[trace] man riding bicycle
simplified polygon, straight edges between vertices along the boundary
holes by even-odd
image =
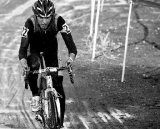
[[[38,70],[40,66],[41,62],[40,57],[40,52],[43,52],[44,58],[46,63],[46,67],[58,67],[58,50],[57,33],[60,32],[63,38],[68,49],[69,56],[67,61],[66,64],[67,65],[71,64],[74,60],[76,56],[77,52],[77,49],[74,42],[72,38],[71,32],[68,26],[63,18],[57,14],[55,12],[54,3],[49,0],[37,0],[34,4],[32,8],[34,15],[33,15],[26,20],[21,36],[21,43],[19,51],[19,59],[24,73],[29,70]],[[34,74],[35,75],[31,74],[33,75],[28,76],[28,82],[32,93],[31,106],[31,110],[36,113],[39,109],[39,96],[37,83],[38,75]],[[58,81],[56,85],[56,90],[63,96],[60,100],[62,113],[62,123],[63,123],[65,108],[65,95],[64,90],[62,85],[63,77],[64,76],[58,76],[58,74],[57,73]],[[29,54],[28,52],[28,47],[30,50]],[[55,83],[57,82],[52,82]]]

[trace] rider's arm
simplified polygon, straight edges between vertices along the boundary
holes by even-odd
[[[29,35],[32,33],[33,29],[33,25],[31,20],[30,19],[26,19],[28,20],[26,21],[21,34],[21,42],[19,50],[19,60],[24,59],[28,58],[27,57],[27,50],[29,45],[28,38],[29,40]]]
[[[64,19],[60,16],[59,16],[57,24],[58,28],[59,32],[60,31],[63,38],[68,49],[69,55],[69,57],[72,59],[70,60],[74,60],[77,54],[77,49],[72,37],[71,32],[68,25],[66,23]]]

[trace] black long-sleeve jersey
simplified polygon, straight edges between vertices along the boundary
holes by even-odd
[[[58,62],[57,56],[58,52],[58,46],[57,37],[56,37],[58,32],[61,32],[61,34],[63,38],[68,49],[69,54],[72,53],[77,54],[77,49],[73,40],[69,26],[68,26],[63,18],[57,14],[55,14],[52,18],[46,30],[41,30],[36,18],[34,15],[27,19],[23,28],[23,30],[21,36],[21,43],[19,51],[19,60],[21,60],[23,58],[27,59],[27,50],[30,45],[30,53],[36,53],[45,52],[43,53],[47,56],[49,56],[50,60]],[[58,15],[57,19],[56,21],[56,17]]]

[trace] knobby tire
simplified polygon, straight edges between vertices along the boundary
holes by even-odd
[[[55,97],[55,95],[54,97],[51,91],[49,91],[48,94],[48,105],[49,119],[46,119],[44,110],[45,106],[44,101],[41,99],[42,109],[41,108],[41,113],[40,113],[42,117],[43,122],[42,124],[44,129],[60,129],[61,121],[61,108],[60,110],[59,108],[60,112],[58,112],[58,105],[60,105],[60,101],[58,97],[57,100],[58,98],[58,102],[56,102]],[[46,81],[42,76],[41,80],[40,87],[41,94],[40,92],[41,96],[42,97],[40,98],[44,98],[44,91],[46,88]]]
[[[47,129],[47,121],[45,117],[45,113],[44,110],[45,106],[44,101],[42,98],[46,97],[45,96],[44,94],[44,90],[46,87],[46,80],[42,77],[40,81],[41,81],[40,86],[40,92],[41,96],[40,94],[41,97],[41,107],[42,105],[41,109],[40,113],[41,113],[42,120],[42,124],[44,129]]]
[[[49,129],[59,129],[58,115],[56,103],[55,97],[51,94],[53,93],[51,92],[48,93],[49,107],[49,116],[50,116],[48,120],[48,125]]]

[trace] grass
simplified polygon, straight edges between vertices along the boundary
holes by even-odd
[[[118,48],[123,44],[121,43],[115,43],[112,39],[111,37],[110,39],[111,32],[109,31],[106,32],[108,33],[105,33],[101,31],[99,31],[97,36],[96,45],[96,52],[97,54],[102,53],[105,55],[106,51],[108,53],[112,52],[112,50],[114,50]],[[86,45],[89,50],[90,54],[92,52],[93,46],[93,37],[88,36],[87,40],[86,41]]]

